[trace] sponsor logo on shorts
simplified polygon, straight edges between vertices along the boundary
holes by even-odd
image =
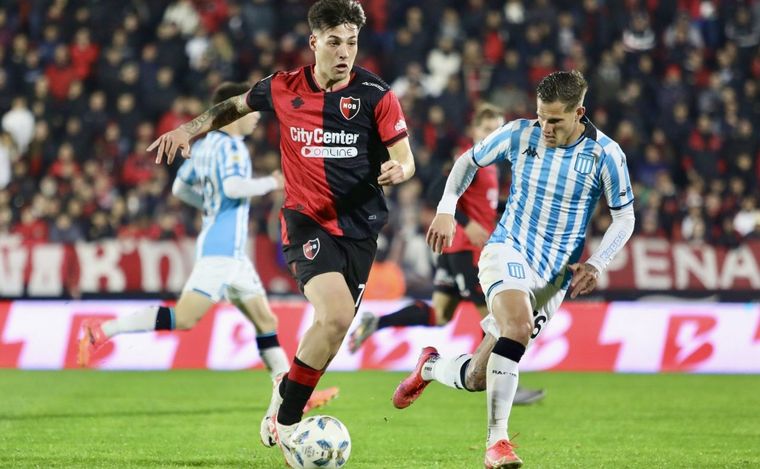
[[[361,104],[359,98],[349,97],[341,97],[339,106],[341,113],[345,119],[350,120],[354,118],[358,113],[360,109]]]
[[[316,257],[320,249],[320,243],[319,238],[315,238],[317,239],[310,240],[303,244],[303,250],[304,254],[307,259],[312,260]]]
[[[508,272],[511,277],[521,279],[525,279],[525,272],[522,264],[513,262],[509,262],[507,265],[508,269]]]

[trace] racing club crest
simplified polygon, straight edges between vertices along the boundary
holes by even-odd
[[[360,99],[351,97],[341,97],[339,105],[341,113],[345,119],[350,120],[354,118],[358,113],[360,109]]]
[[[313,260],[317,255],[320,249],[320,243],[319,238],[315,238],[317,239],[310,240],[303,244],[303,250],[305,257],[309,260]]]

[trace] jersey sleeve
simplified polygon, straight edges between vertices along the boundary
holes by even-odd
[[[272,81],[275,75],[273,74],[261,80],[253,86],[246,96],[246,104],[254,111],[273,111],[274,109],[272,101],[271,86]]]
[[[245,147],[243,142],[235,141],[229,141],[224,144],[222,148],[223,156],[223,166],[221,174],[221,179],[223,180],[229,177],[233,176],[248,177],[250,165],[250,160],[247,149]]]
[[[387,147],[402,139],[408,135],[406,122],[399,100],[392,91],[387,91],[383,96],[375,107],[374,112],[380,138],[383,144]]]
[[[510,148],[512,136],[516,121],[511,121],[494,131],[482,140],[474,145],[470,151],[472,159],[477,166],[484,167],[508,159],[511,163],[510,154]]]
[[[619,209],[626,206],[632,202],[634,198],[631,186],[630,178],[627,166],[625,154],[617,143],[613,142],[604,147],[604,153],[602,158],[601,171],[601,178],[603,188],[608,205],[612,209]]]
[[[186,159],[180,167],[177,173],[177,178],[186,184],[192,186],[197,182],[197,176],[192,159]]]

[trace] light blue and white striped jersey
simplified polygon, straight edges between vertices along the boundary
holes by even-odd
[[[553,284],[561,279],[563,289],[568,286],[571,276],[567,265],[578,261],[583,251],[587,226],[602,192],[611,210],[619,209],[633,202],[633,196],[625,155],[618,144],[599,130],[584,116],[581,122],[587,125],[584,134],[574,143],[565,147],[548,148],[541,137],[542,131],[537,120],[520,119],[509,122],[491,134],[472,149],[473,162],[481,167],[505,160],[511,163],[512,179],[510,192],[505,211],[488,243],[511,243],[541,277]]]
[[[222,256],[238,258],[244,258],[247,238],[250,201],[248,197],[236,199],[227,197],[223,189],[223,180],[232,176],[251,178],[251,165],[249,152],[241,138],[233,137],[222,131],[212,131],[192,145],[190,159],[186,160],[179,170],[176,176],[189,185],[198,185],[202,187],[204,213],[203,220],[203,227],[196,244],[196,258],[211,256]]]

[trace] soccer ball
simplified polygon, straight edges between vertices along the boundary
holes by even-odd
[[[335,417],[320,415],[309,417],[298,424],[291,440],[292,453],[296,463],[296,468],[341,468],[347,463],[351,450],[351,442],[349,433],[345,425]]]

